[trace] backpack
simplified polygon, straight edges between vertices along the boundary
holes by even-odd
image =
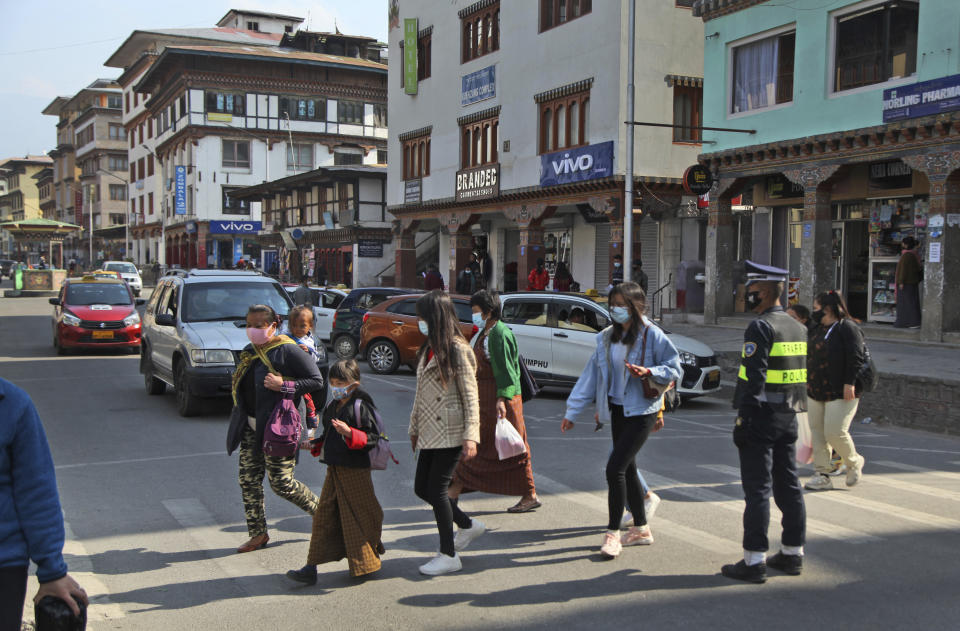
[[[301,435],[301,416],[293,400],[294,392],[284,391],[281,399],[271,413],[264,431],[262,450],[265,456],[280,458],[294,457],[297,453],[299,448]],[[264,352],[260,349],[255,347],[260,358],[269,371],[276,374],[275,370]]]
[[[389,460],[391,460],[396,464],[400,464],[393,454],[389,444],[389,440],[384,432],[382,420],[378,412],[375,407],[371,406],[373,413],[374,425],[378,435],[378,440],[368,453],[371,470],[386,470]],[[357,398],[354,404],[355,417],[359,425],[361,416],[360,415],[361,399]]]

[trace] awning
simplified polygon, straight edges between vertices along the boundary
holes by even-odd
[[[48,237],[63,237],[81,231],[82,227],[77,225],[44,218],[34,218],[16,221],[11,221],[0,223],[0,229],[7,230],[16,239],[34,239]]]

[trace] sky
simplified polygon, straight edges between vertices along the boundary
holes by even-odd
[[[342,33],[375,37],[382,41],[387,39],[387,0],[166,0],[158,2],[88,0],[84,2],[61,0],[0,0],[0,145],[0,159],[28,154],[41,155],[54,148],[56,143],[56,117],[43,115],[42,110],[57,96],[71,96],[98,78],[116,78],[123,70],[102,65],[134,29],[213,27],[231,8],[266,11],[309,18],[309,30],[332,31],[335,23]]]

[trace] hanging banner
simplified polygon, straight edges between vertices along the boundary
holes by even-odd
[[[175,215],[187,215],[186,185],[186,166],[175,166]]]
[[[418,38],[418,18],[404,18],[404,42],[403,61],[404,83],[405,93],[411,95],[416,95],[418,90],[418,60],[417,56]]]
[[[613,140],[603,143],[541,155],[540,176],[540,186],[550,186],[613,176]]]

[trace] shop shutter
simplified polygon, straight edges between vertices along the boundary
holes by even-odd
[[[641,252],[641,258],[643,265],[643,271],[648,275],[648,290],[651,294],[657,290],[661,284],[659,277],[659,223],[649,219],[643,219],[638,228],[638,235],[642,245]]]
[[[609,259],[611,228],[609,223],[598,224],[596,226],[595,249],[595,270],[594,289],[603,290],[609,283]],[[582,287],[582,289],[587,289],[587,287]]]

